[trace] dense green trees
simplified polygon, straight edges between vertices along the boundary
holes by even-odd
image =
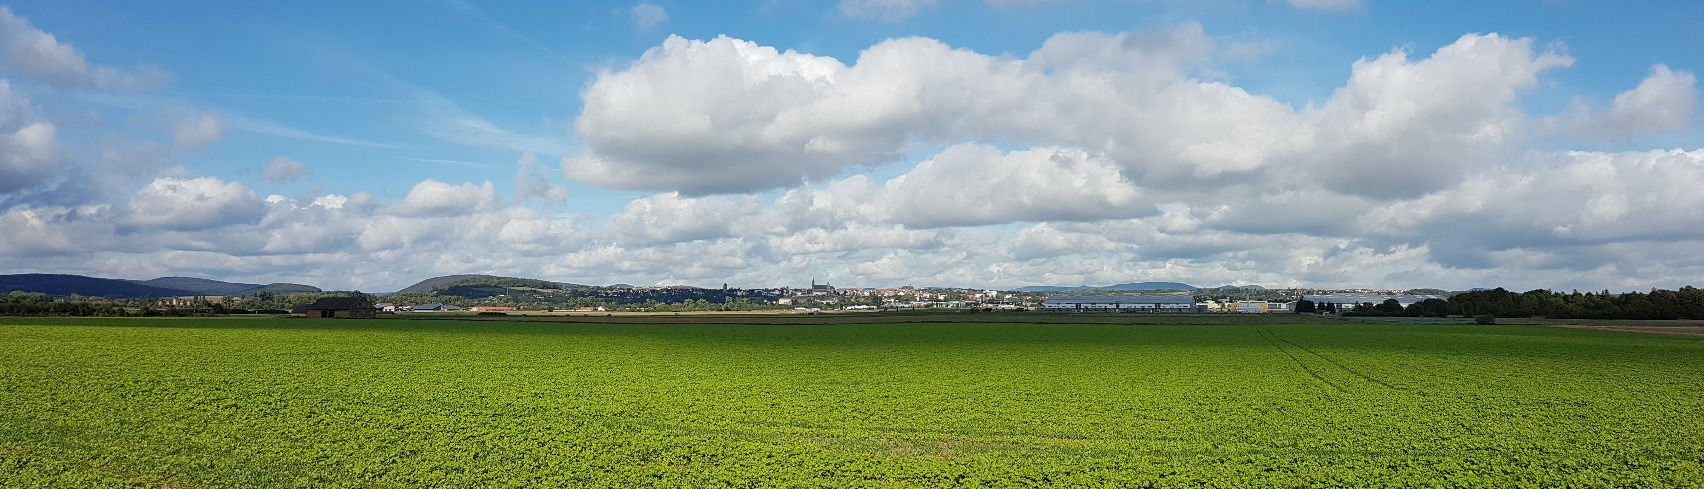
[[[1441,299],[1426,299],[1417,303],[1411,304],[1403,310],[1406,315],[1421,317],[1442,317],[1461,313],[1458,307],[1452,305],[1449,301]]]
[[[294,307],[307,305],[326,297],[356,297],[361,298],[371,303],[380,301],[375,296],[358,291],[328,291],[316,293],[284,294],[276,294],[264,291],[258,291],[246,296],[233,299],[222,305],[233,310],[264,311],[291,311]]]
[[[1632,292],[1617,294],[1607,291],[1582,293],[1577,291],[1562,293],[1541,289],[1518,293],[1501,288],[1471,291],[1454,295],[1447,300],[1430,299],[1402,308],[1390,299],[1381,304],[1363,304],[1344,314],[1367,316],[1412,316],[1439,317],[1452,315],[1510,317],[1541,317],[1567,319],[1704,319],[1704,289],[1687,286],[1677,290],[1652,289],[1649,293]]]
[[[1460,308],[1462,313],[1472,315],[1489,314],[1502,317],[1529,317],[1609,319],[1704,319],[1704,289],[1687,286],[1676,290],[1653,289],[1648,293],[1632,292],[1617,294],[1607,291],[1582,293],[1578,291],[1563,293],[1540,289],[1519,293],[1510,292],[1501,288],[1462,293],[1450,298],[1450,302]]]
[[[15,291],[0,296],[0,315],[19,316],[122,316],[128,314],[129,307],[133,306],[135,301],[98,298],[78,297],[59,299],[46,294]]]
[[[196,300],[190,303],[167,304],[150,298],[130,299],[113,299],[94,297],[53,297],[45,293],[14,292],[0,295],[0,315],[13,316],[197,316],[227,314],[268,313],[284,313],[296,306],[309,304],[323,297],[356,296],[372,301],[373,296],[356,291],[342,291],[296,294],[275,294],[271,292],[256,292],[248,296],[217,301]]]

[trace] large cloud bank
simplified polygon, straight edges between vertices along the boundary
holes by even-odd
[[[1022,58],[973,52],[926,38],[893,39],[871,46],[850,62],[724,37],[696,41],[673,36],[630,63],[598,73],[581,93],[585,105],[572,130],[586,149],[559,162],[568,180],[646,193],[610,216],[564,214],[575,201],[549,181],[534,155],[522,155],[515,168],[515,195],[503,196],[491,182],[421,181],[396,202],[355,195],[258,196],[242,183],[159,175],[118,200],[11,206],[1,216],[0,256],[102,275],[134,277],[198,272],[379,290],[440,273],[490,272],[594,283],[799,284],[813,277],[853,286],[1073,284],[1175,279],[1205,285],[1447,287],[1645,287],[1689,284],[1704,274],[1704,246],[1703,149],[1574,151],[1537,149],[1536,140],[1622,141],[1687,127],[1695,97],[1695,75],[1660,64],[1601,109],[1583,103],[1561,114],[1530,114],[1522,97],[1573,59],[1533,39],[1471,33],[1428,54],[1393,50],[1354,61],[1343,84],[1322,101],[1295,106],[1215,78],[1213,65],[1225,50],[1195,24],[1151,32],[1058,34]],[[32,121],[27,102],[0,85],[0,193],[21,194],[55,179],[54,128]],[[267,178],[289,181],[307,173],[300,165],[269,164]],[[1309,7],[1353,6],[1356,2],[1294,2]],[[898,176],[876,177],[876,168],[898,168]],[[60,72],[32,67],[51,80]]]

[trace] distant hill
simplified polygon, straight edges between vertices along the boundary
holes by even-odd
[[[0,294],[16,291],[42,293],[54,296],[68,296],[72,295],[115,298],[168,297],[199,294],[186,290],[149,285],[128,280],[97,278],[78,275],[58,274],[14,274],[0,276]]]
[[[1051,293],[1092,291],[1096,290],[1111,291],[1145,291],[1168,290],[1177,290],[1194,291],[1196,287],[1186,284],[1174,282],[1137,282],[1111,285],[1107,286],[1081,286],[1073,287],[1051,286],[1032,286],[1022,287],[1014,290],[1020,292],[1046,292]]]
[[[270,292],[276,294],[288,294],[319,293],[324,291],[317,287],[307,285],[288,283],[273,283],[256,290],[250,291],[247,293],[258,292]]]
[[[474,279],[491,278],[501,278],[493,275],[473,274],[462,274],[460,275],[452,275],[429,278],[397,291],[396,294],[415,293],[429,293],[434,290]]]
[[[1209,290],[1234,291],[1262,291],[1267,289],[1259,285],[1248,285],[1242,286],[1226,285],[1224,286],[1216,287]]]
[[[1132,291],[1165,290],[1195,290],[1197,288],[1188,284],[1173,282],[1140,282],[1138,283],[1129,283],[1113,285],[1105,288],[1107,290]]]
[[[145,281],[133,281],[139,284],[157,287],[189,291],[193,295],[228,296],[241,296],[260,291],[272,292],[278,294],[313,293],[323,292],[320,288],[299,284],[277,283],[266,285],[224,282],[216,280],[188,277],[163,277]]]
[[[463,274],[437,277],[426,279],[400,290],[395,294],[416,293],[434,293],[441,295],[474,298],[482,298],[507,293],[514,288],[531,289],[583,289],[592,287],[583,285],[532,279],[479,274]]]
[[[64,274],[16,274],[12,275],[0,275],[0,294],[14,291],[35,292],[56,296],[76,295],[94,297],[121,298],[198,296],[239,296],[258,291],[268,291],[280,294],[309,293],[322,292],[319,288],[305,285],[281,283],[266,285],[235,283],[188,277],[165,277],[149,280],[133,280],[111,279]]]
[[[1019,292],[1045,292],[1049,293],[1058,292],[1066,292],[1078,290],[1086,290],[1081,287],[1046,286],[1045,286],[1026,286],[1012,290]]]
[[[191,292],[195,295],[238,295],[241,291],[258,289],[263,286],[256,284],[233,283],[207,279],[188,277],[163,277],[144,281],[131,281],[139,284],[148,286],[187,291]]]

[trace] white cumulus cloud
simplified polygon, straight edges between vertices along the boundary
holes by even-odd
[[[647,190],[676,190],[688,194],[739,192],[789,186],[834,175],[850,166],[879,164],[900,157],[912,139],[954,143],[970,138],[1022,137],[1026,141],[1093,144],[1092,149],[1134,154],[1165,144],[1173,155],[1189,142],[1154,129],[1178,129],[1206,139],[1271,138],[1270,131],[1239,130],[1268,112],[1285,112],[1282,105],[1217,85],[1185,83],[1183,71],[1212,47],[1197,26],[1140,35],[1060,35],[1032,56],[1028,63],[956,49],[931,39],[909,38],[885,41],[864,51],[851,68],[832,58],[776,49],[726,37],[701,42],[672,37],[623,70],[601,73],[584,94],[585,108],[575,127],[592,151],[563,159],[568,178],[610,187]],[[1192,105],[1208,115],[1184,122],[1168,116]],[[1114,79],[1130,85],[1122,89],[1104,85]],[[1206,154],[1217,141],[1206,141],[1197,152]]]
[[[669,16],[666,10],[661,6],[649,3],[640,3],[631,8],[631,14],[636,25],[640,28],[649,28],[669,21]]]
[[[59,154],[56,144],[56,132],[53,125],[45,123],[33,123],[19,128],[8,134],[0,134],[0,193],[6,193],[30,188],[40,184],[58,170]]]
[[[271,160],[262,167],[262,177],[269,181],[284,182],[296,181],[310,174],[305,165],[299,161],[283,156],[278,156]]]
[[[8,231],[0,234],[0,254],[15,257],[38,257],[48,255],[71,255],[114,246],[110,206],[94,206],[21,208],[12,209],[0,215],[0,228]]]
[[[1070,33],[1055,35],[1025,59],[988,56],[920,38],[890,39],[864,50],[850,67],[832,58],[776,49],[725,37],[702,42],[672,37],[624,69],[601,73],[584,94],[585,108],[575,125],[589,150],[562,161],[567,178],[613,188],[680,192],[687,195],[746,192],[821,180],[851,168],[891,161],[919,148],[1004,139],[1021,146],[1075,148],[1104,157],[1140,186],[1209,187],[1256,179],[1304,178],[1327,183],[1333,190],[1377,198],[1406,198],[1447,187],[1466,169],[1504,157],[1523,139],[1528,121],[1516,102],[1544,71],[1572,64],[1565,55],[1535,49],[1531,39],[1512,39],[1495,34],[1467,35],[1419,60],[1400,50],[1355,63],[1349,81],[1321,105],[1301,109],[1222,83],[1203,81],[1194,74],[1216,50],[1197,24],[1126,34]]]
[[[61,169],[62,159],[58,146],[55,126],[46,122],[32,122],[29,101],[21,94],[15,93],[7,80],[0,79],[0,195],[36,187],[57,173]]]
[[[175,230],[193,230],[258,220],[265,211],[265,203],[251,190],[238,182],[226,182],[212,177],[188,178],[157,178],[142,188],[130,200],[125,219],[126,224],[143,227],[154,227]]]
[[[1682,130],[1687,127],[1696,104],[1696,76],[1689,72],[1672,70],[1666,65],[1659,64],[1652,66],[1647,76],[1634,88],[1617,94],[1607,111],[1593,111],[1585,102],[1576,100],[1573,112],[1549,120],[1557,131],[1597,141],[1619,141],[1638,135]]]
[[[491,182],[487,181],[480,185],[475,185],[470,182],[454,185],[428,178],[414,186],[401,202],[390,207],[392,213],[404,216],[458,216],[491,209],[501,205],[502,201]]]
[[[186,118],[179,121],[173,130],[173,142],[175,147],[180,150],[199,151],[221,138],[228,125],[227,119],[210,112],[203,112]]]
[[[1652,132],[1677,130],[1685,128],[1694,108],[1696,96],[1696,76],[1689,72],[1671,70],[1665,65],[1658,64],[1652,67],[1648,76],[1634,89],[1617,95],[1608,114],[1608,123],[1620,127],[1629,132]]]
[[[89,64],[81,51],[70,45],[61,42],[53,35],[36,28],[25,18],[15,15],[9,7],[0,5],[0,55],[13,70],[62,88],[90,88],[102,90],[138,90],[158,88],[170,82],[172,75],[156,67],[144,66],[129,70]]]
[[[932,227],[995,224],[1019,221],[1066,221],[1138,216],[1153,213],[1153,205],[1142,205],[1139,190],[1123,177],[1119,168],[1108,160],[1090,155],[1080,150],[1051,147],[1005,153],[991,146],[970,144],[951,147],[907,173],[887,182],[873,200],[884,208],[886,221],[914,227]]]
[[[1552,51],[1535,51],[1531,39],[1513,39],[1493,34],[1469,34],[1424,59],[1412,60],[1402,50],[1355,62],[1348,84],[1339,90],[1321,107],[1305,110],[1297,138],[1304,142],[1288,157],[1302,164],[1315,166],[1310,175],[1335,191],[1373,197],[1413,197],[1453,185],[1469,169],[1484,166],[1510,156],[1510,144],[1522,139],[1527,119],[1515,103],[1521,90],[1534,86],[1543,71],[1572,65],[1572,58]]]
[[[524,201],[535,198],[552,203],[561,203],[566,201],[569,195],[567,189],[552,183],[549,174],[549,169],[533,154],[527,151],[517,162],[517,168],[514,182],[515,186],[515,197],[517,201]]]
[[[731,236],[740,221],[756,214],[760,204],[753,198],[734,199],[719,197],[688,198],[672,192],[642,197],[627,204],[622,212],[611,218],[608,229],[625,243],[656,244],[713,239]]]

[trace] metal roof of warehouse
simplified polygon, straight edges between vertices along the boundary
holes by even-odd
[[[1047,299],[1048,303],[1060,302],[1065,303],[1098,303],[1121,304],[1195,304],[1195,299],[1188,295],[1146,295],[1144,296],[1054,296]]]

